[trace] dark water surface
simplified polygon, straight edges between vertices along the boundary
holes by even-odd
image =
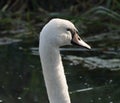
[[[120,103],[120,47],[120,37],[119,35],[115,35],[109,34],[109,37],[107,37],[107,34],[102,34],[98,36],[96,36],[86,37],[85,40],[92,46],[92,50],[91,51],[81,48],[64,47],[60,48],[62,57],[68,84],[72,103]],[[33,41],[35,42],[26,43],[28,42],[23,42],[20,40],[14,40],[6,38],[7,39],[0,39],[0,94],[0,103],[48,103],[48,101],[44,82],[42,72],[41,66],[38,53],[38,42]]]

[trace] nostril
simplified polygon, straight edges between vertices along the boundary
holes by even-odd
[[[80,36],[79,38],[78,36],[78,40],[81,40]]]

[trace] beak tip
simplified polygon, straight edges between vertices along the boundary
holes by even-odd
[[[87,45],[89,46],[82,46],[89,50],[91,50],[91,46]]]
[[[91,48],[91,46],[88,46],[89,51]]]
[[[85,45],[81,45],[84,47],[90,50],[91,50],[91,46],[86,43],[83,44]]]

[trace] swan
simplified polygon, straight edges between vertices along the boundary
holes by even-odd
[[[91,47],[81,39],[78,35],[78,31],[72,22],[69,21],[64,19],[56,18],[54,18],[48,22],[43,28],[41,31],[39,41],[39,51],[42,68],[45,84],[47,90],[48,98],[50,103],[71,103],[71,101],[69,95],[67,83],[65,75],[61,58],[59,48],[62,46],[67,45],[71,45],[73,44],[85,47],[86,48],[90,49]]]

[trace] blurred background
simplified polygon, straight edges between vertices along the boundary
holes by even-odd
[[[49,103],[46,92],[41,66],[38,52],[39,38],[39,34],[42,28],[50,19],[55,18],[60,18],[67,19],[73,22],[78,29],[80,35],[87,43],[91,45],[92,49],[91,51],[82,48],[66,46],[61,48],[61,53],[62,57],[68,84],[69,88],[70,95],[72,103],[120,103],[120,47],[120,0],[58,0],[60,1],[52,0],[0,0],[0,103]]]

